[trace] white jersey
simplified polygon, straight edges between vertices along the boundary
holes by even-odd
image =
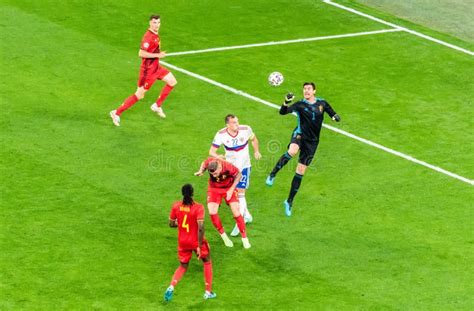
[[[238,129],[238,133],[233,137],[227,130],[227,128],[224,128],[217,132],[214,139],[212,143],[214,147],[218,148],[223,144],[225,149],[225,154],[226,160],[234,165],[241,171],[246,168],[251,166],[248,146],[249,140],[253,139],[254,135],[252,130],[250,126],[244,125],[240,125]]]

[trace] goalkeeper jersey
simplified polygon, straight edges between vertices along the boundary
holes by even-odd
[[[297,116],[297,125],[293,133],[293,138],[301,134],[302,139],[314,141],[318,142],[325,112],[332,118],[336,113],[330,105],[323,99],[317,98],[315,102],[311,103],[305,99],[300,100],[292,105],[288,106],[282,105],[280,109],[280,114],[283,115],[294,112]]]

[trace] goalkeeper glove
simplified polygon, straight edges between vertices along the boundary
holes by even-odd
[[[332,121],[333,119],[334,121],[339,122],[341,119],[339,115],[337,114],[336,114],[332,117]]]
[[[290,92],[291,93],[288,93],[285,97],[285,104],[289,104],[295,97],[295,95],[294,94]]]

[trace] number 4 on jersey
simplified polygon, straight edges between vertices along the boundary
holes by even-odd
[[[184,217],[182,224],[182,228],[185,228],[187,233],[189,233],[189,225],[190,224],[186,223],[187,219],[187,213]]]

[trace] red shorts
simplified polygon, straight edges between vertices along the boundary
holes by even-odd
[[[239,191],[235,190],[234,191],[230,199],[231,200],[227,200],[226,195],[227,189],[223,189],[209,188],[208,190],[207,203],[216,203],[220,205],[223,198],[228,205],[229,205],[234,202],[239,202],[238,196],[238,192]]]
[[[196,249],[194,249],[182,248],[178,246],[178,258],[181,263],[189,263],[189,262],[192,257],[193,252],[196,252]],[[203,240],[201,247],[201,258],[205,258],[209,256],[210,248],[209,243],[205,240]]]
[[[148,70],[141,67],[138,82],[138,87],[144,87],[144,89],[149,90],[156,80],[162,80],[170,71],[167,69],[163,67],[159,66],[157,70],[152,73],[149,73]]]

